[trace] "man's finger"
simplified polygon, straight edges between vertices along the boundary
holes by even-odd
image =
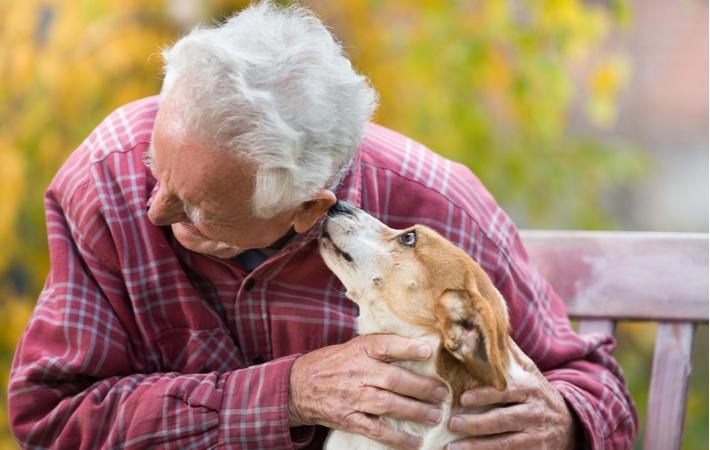
[[[382,420],[375,416],[369,416],[366,414],[356,412],[347,416],[345,423],[345,429],[356,434],[360,434],[385,445],[399,449],[418,449],[421,444],[421,439],[387,426]]]
[[[529,393],[529,389],[527,385],[513,384],[511,382],[505,390],[501,391],[489,386],[480,387],[464,392],[461,397],[461,406],[475,408],[484,407],[498,404],[517,403],[523,403],[527,400]]]
[[[403,368],[393,365],[383,364],[381,369],[368,375],[363,381],[364,384],[395,392],[402,395],[422,400],[429,403],[437,404],[443,402],[448,394],[448,389],[440,382],[432,378],[422,376]]]
[[[506,434],[478,437],[479,438],[464,439],[450,443],[445,448],[445,450],[511,450],[532,448],[539,449],[543,449],[544,442],[542,442],[538,439],[532,438],[524,433],[510,433]]]
[[[378,416],[385,416],[418,423],[431,426],[438,424],[441,420],[442,416],[442,410],[440,407],[421,402],[405,397],[398,395],[386,390],[375,388],[368,388],[363,394],[358,409],[365,412]]]
[[[449,429],[454,432],[464,433],[469,436],[483,436],[522,431],[533,426],[538,425],[539,419],[536,415],[531,413],[531,407],[527,404],[516,404],[511,406],[492,409],[483,413],[473,413],[469,414],[459,413],[452,417],[449,422]]]
[[[432,352],[430,347],[416,340],[391,334],[372,334],[357,337],[352,341],[357,345],[371,358],[385,362],[390,362],[398,360],[408,360],[412,361],[425,360],[431,357]]]

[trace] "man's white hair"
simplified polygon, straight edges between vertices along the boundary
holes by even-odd
[[[377,96],[365,77],[356,73],[340,46],[319,19],[301,6],[277,7],[268,0],[246,8],[216,28],[196,28],[163,52],[165,76],[161,93],[163,99],[178,82],[180,96],[185,96],[185,118],[192,130],[217,148],[245,155],[257,164],[255,193],[252,199],[252,211],[257,217],[268,218],[311,199],[316,192],[334,186],[347,169],[362,138],[363,129],[376,107]]]

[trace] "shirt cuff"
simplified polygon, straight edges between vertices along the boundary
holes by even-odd
[[[274,360],[270,362],[231,372],[224,383],[220,419],[219,448],[264,449],[289,449],[300,448],[309,444],[314,434],[314,427],[301,427],[290,429],[289,424],[289,383],[291,367],[296,358],[301,355],[296,354]]]
[[[304,448],[310,444],[313,439],[315,435],[315,426],[298,426],[290,429],[291,439],[296,449]]]
[[[604,450],[603,437],[594,432],[595,429],[594,424],[595,423],[594,412],[588,401],[584,396],[584,392],[572,384],[564,381],[556,380],[550,382],[561,394],[576,415],[578,420],[578,424],[583,428],[578,435],[583,439],[577,443],[577,448],[581,450]]]

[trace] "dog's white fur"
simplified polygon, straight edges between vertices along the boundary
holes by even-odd
[[[419,374],[442,380],[449,388],[449,395],[442,406],[443,416],[439,425],[430,426],[387,418],[382,418],[392,427],[422,438],[422,449],[441,449],[448,443],[463,437],[448,430],[448,421],[453,414],[460,411],[454,391],[486,383],[477,378],[477,374],[465,369],[449,372],[467,380],[453,379],[442,370],[441,352],[450,352],[456,359],[449,357],[446,364],[462,364],[462,354],[485,352],[482,341],[495,339],[493,335],[479,336],[491,328],[481,322],[486,317],[474,317],[469,306],[461,301],[456,293],[461,286],[447,285],[473,277],[464,273],[450,277],[447,272],[474,270],[483,297],[477,295],[477,301],[491,303],[501,317],[495,318],[505,324],[505,336],[499,337],[506,342],[499,355],[488,354],[482,359],[499,358],[504,369],[503,377],[508,381],[528,376],[519,363],[520,351],[508,335],[507,312],[504,301],[480,268],[473,262],[461,264],[464,253],[430,229],[419,226],[403,231],[391,229],[362,211],[340,203],[324,224],[320,245],[321,253],[327,265],[339,278],[347,289],[347,296],[359,305],[360,312],[357,322],[359,334],[390,333],[417,339],[431,347],[433,357],[423,362],[402,361],[393,363]],[[334,429],[329,435],[324,448],[330,450],[384,450],[390,448],[360,435]],[[438,276],[442,268],[430,267],[426,265],[444,265],[448,275]],[[427,248],[415,250],[417,245],[431,248],[435,255],[427,254]],[[410,232],[414,232],[414,246],[405,245],[411,238]],[[476,323],[475,327],[460,327],[461,323]],[[431,298],[439,296],[438,303]],[[497,351],[491,347],[488,352]]]

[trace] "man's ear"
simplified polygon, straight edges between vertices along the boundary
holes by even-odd
[[[335,204],[336,200],[335,194],[331,190],[323,189],[310,199],[297,207],[294,214],[293,223],[294,230],[298,233],[303,233],[312,227],[323,215],[327,213],[330,207]]]
[[[505,309],[501,315],[494,303],[503,299],[486,299],[475,288],[466,290],[448,290],[438,299],[435,311],[444,348],[454,357],[463,363],[469,373],[483,384],[502,390],[507,387],[506,372],[509,365],[508,331],[507,316]]]

